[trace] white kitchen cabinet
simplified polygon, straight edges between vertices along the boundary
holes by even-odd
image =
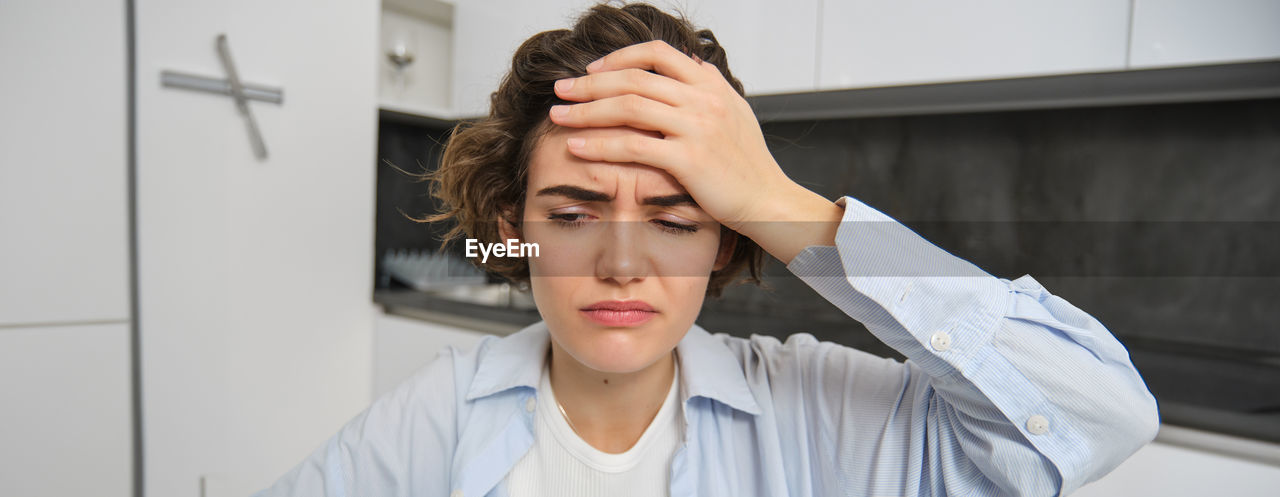
[[[78,495],[132,497],[133,441],[131,379],[127,183],[126,19],[123,2],[56,2],[32,0],[0,1],[0,66],[5,68],[0,94],[0,495],[32,497]]]
[[[385,0],[382,5],[379,33],[379,49],[375,56],[378,61],[379,95],[379,108],[439,118],[447,118],[452,115],[451,68],[453,37],[451,5],[432,0]],[[398,66],[388,54],[402,54],[413,57],[411,62]]]
[[[840,0],[823,2],[818,52],[819,90],[1004,78],[1024,76],[1118,70],[1124,70],[1128,38],[1129,2],[1118,0],[1084,0],[1072,2],[1030,2],[1015,0],[981,0],[961,2],[942,0],[909,0],[890,2],[874,0]]]
[[[90,2],[70,8],[64,2],[0,1],[0,67],[5,67],[0,104],[0,326],[84,322],[126,322],[129,318],[127,170],[126,40],[123,2]]]
[[[375,327],[374,379],[374,397],[379,396],[389,391],[436,358],[439,352],[452,345],[462,351],[473,349],[482,338],[490,333],[476,329],[393,315],[379,314]]]
[[[818,0],[789,2],[710,0],[671,1],[657,0],[652,4],[670,13],[684,12],[697,28],[710,28],[726,49],[732,71],[743,82],[748,94],[780,93],[813,90],[817,39],[814,33],[818,9]],[[453,80],[453,101],[457,116],[479,116],[488,114],[489,94],[496,90],[502,76],[509,71],[513,54],[520,44],[536,33],[549,30],[571,28],[578,16],[596,2],[592,0],[557,0],[541,2],[526,2],[518,0],[458,1],[454,9]]]
[[[1220,63],[1280,58],[1280,31],[1273,20],[1280,17],[1280,2],[1265,0],[1233,0],[1215,3],[1186,0],[1088,0],[1065,2],[906,0],[894,3],[871,0],[802,0],[795,2],[708,0],[656,0],[654,4],[670,12],[683,11],[697,26],[711,28],[728,51],[730,66],[752,96],[927,84],[1121,71],[1161,66]],[[594,2],[590,0],[554,0],[546,2],[524,2],[516,0],[434,0],[428,3],[452,4],[451,73],[448,109],[383,106],[398,111],[447,118],[480,117],[488,112],[488,98],[510,66],[511,56],[520,43],[539,31],[570,27],[577,16]]]
[[[691,0],[678,3],[684,6],[686,13],[697,27],[710,29],[726,51],[731,72],[743,83],[747,95],[756,95],[813,91],[816,87],[817,27],[819,0],[800,0],[784,2],[755,0],[746,1],[724,0]]]
[[[129,326],[125,324],[0,328],[0,428],[0,495],[32,497],[79,496],[133,497],[132,476],[133,461],[132,444]]]
[[[207,497],[248,495],[274,482],[369,404],[370,399],[373,313],[371,302],[377,113],[378,0],[316,2],[304,0],[138,0],[136,4],[138,271],[146,496],[197,497],[205,478]],[[230,97],[161,86],[161,72],[168,69],[223,79],[226,73],[215,49],[215,38],[225,32],[241,81],[283,88],[283,105],[249,101],[269,153],[265,160],[255,159],[244,120]]]
[[[1227,0],[1208,2],[1200,0],[1134,0],[1133,27],[1130,62],[1132,68],[1209,64],[1280,58],[1280,0]]]
[[[472,1],[464,0],[456,3],[454,9],[454,38],[452,63],[453,85],[452,89],[454,112],[459,118],[488,115],[490,94],[496,90],[502,77],[510,69],[512,58],[519,45],[534,34],[544,31],[570,27],[577,15],[596,2],[592,0],[553,0],[534,2],[519,0],[492,0]]]

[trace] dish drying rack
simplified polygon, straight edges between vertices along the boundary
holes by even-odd
[[[386,250],[381,266],[384,272],[393,279],[420,291],[434,290],[469,285],[484,285],[488,280],[486,273],[469,262],[457,256],[432,250],[402,249]]]

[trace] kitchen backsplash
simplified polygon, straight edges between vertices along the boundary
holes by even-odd
[[[1280,99],[767,123],[763,127],[775,157],[793,179],[830,199],[849,194],[901,221],[941,247],[1005,279],[1031,274],[1050,291],[1092,314],[1122,339],[1148,339],[1280,353],[1280,334],[1258,332],[1280,321],[1280,272],[1274,251],[1256,250],[1259,240],[1278,250],[1275,227],[1280,225]],[[743,337],[757,332],[782,337],[805,330],[821,338],[876,350],[879,342],[773,260],[765,271],[771,292],[748,286],[730,287],[721,300],[708,300],[700,324]],[[426,183],[416,183],[384,162],[378,165],[377,249],[437,246],[441,229],[408,221],[400,211],[417,217],[434,210]],[[378,156],[415,174],[435,165],[448,130],[383,121]]]

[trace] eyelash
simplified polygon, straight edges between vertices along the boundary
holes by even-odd
[[[547,218],[566,228],[578,228],[586,223],[580,219],[587,214],[575,213],[550,214]],[[666,232],[678,235],[690,234],[698,231],[699,228],[695,225],[689,225],[662,220],[654,220],[654,223],[660,226]]]

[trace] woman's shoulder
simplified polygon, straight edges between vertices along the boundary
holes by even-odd
[[[748,378],[764,379],[784,374],[798,373],[802,366],[813,361],[824,345],[811,334],[804,332],[793,333],[780,339],[778,336],[753,333],[747,336],[733,335],[723,332],[718,332],[711,335],[713,342],[724,346],[740,366]]]
[[[742,337],[719,333],[713,335],[728,347],[739,362],[745,379],[758,398],[780,411],[805,406],[805,410],[821,417],[821,422],[829,426],[851,399],[892,398],[900,392],[904,381],[904,363],[831,341],[821,340],[807,332],[796,332],[783,337],[759,334]]]
[[[712,336],[723,343],[735,352],[750,353],[765,357],[777,355],[794,355],[798,353],[810,351],[815,347],[821,347],[824,343],[836,345],[818,340],[815,336],[807,332],[796,332],[785,336],[781,341],[777,335],[752,333],[745,337],[716,331]]]
[[[826,340],[821,340],[807,332],[796,332],[780,337],[776,335],[753,333],[746,337],[731,335],[721,332],[711,335],[727,346],[746,370],[759,369],[775,372],[838,368],[845,369],[851,366],[873,366],[877,368],[900,366],[894,359],[881,357],[846,345]]]

